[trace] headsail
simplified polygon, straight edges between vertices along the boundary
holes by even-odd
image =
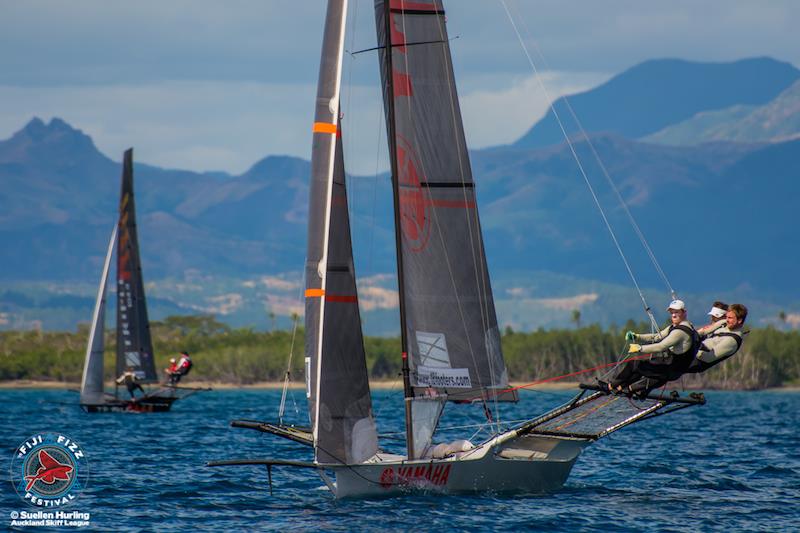
[[[103,401],[104,393],[104,346],[106,292],[112,254],[116,240],[117,230],[117,225],[115,224],[110,238],[99,285],[95,307],[89,335],[80,391],[80,403],[99,403]]]
[[[124,154],[118,228],[117,259],[117,352],[116,372],[118,376],[128,367],[132,367],[142,383],[152,383],[158,381],[155,365],[141,269],[134,205],[132,149],[128,149]]]
[[[507,372],[501,350],[500,339],[478,215],[474,187],[453,74],[443,7],[440,0],[390,0],[387,23],[384,0],[376,0],[375,5],[385,104],[389,127],[390,153],[395,161],[395,194],[399,195],[400,253],[402,264],[401,287],[411,379],[416,395],[434,391],[456,401],[498,396],[502,400],[516,400],[516,393],[502,393],[508,386]],[[386,54],[386,32],[391,33],[391,55]]]
[[[341,67],[347,1],[331,0],[328,4],[319,77],[312,152],[309,200],[308,244],[306,270],[306,366],[309,406],[317,463],[361,463],[377,452],[377,433],[373,417],[354,273],[340,125],[338,120]]]

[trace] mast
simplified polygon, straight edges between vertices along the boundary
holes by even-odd
[[[408,358],[408,345],[405,300],[401,221],[400,216],[400,196],[398,174],[394,95],[392,56],[391,6],[387,4],[387,0],[383,2],[384,33],[384,49],[383,53],[386,72],[385,81],[387,95],[385,99],[387,119],[387,129],[393,198],[395,237],[399,300],[399,306],[401,337],[402,370],[403,380],[406,433],[407,455],[410,460],[414,455],[413,430],[411,402],[414,396],[410,380],[410,372]]]

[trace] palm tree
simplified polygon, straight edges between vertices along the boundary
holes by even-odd
[[[571,316],[571,320],[576,326],[576,328],[580,328],[581,313],[579,309],[574,309],[572,312]]]

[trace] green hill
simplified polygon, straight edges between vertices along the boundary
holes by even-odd
[[[641,139],[646,142],[669,145],[693,145],[706,142],[728,141],[752,143],[761,142],[780,142],[800,138],[800,82],[796,82],[767,104],[756,106],[739,105],[716,111],[707,111],[699,113],[687,120],[667,127]]]

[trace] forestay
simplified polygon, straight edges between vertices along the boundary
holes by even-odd
[[[132,149],[127,149],[124,154],[118,227],[117,260],[117,350],[116,375],[122,374],[128,367],[132,367],[142,383],[154,383],[158,381],[155,365],[143,283],[136,224],[133,185]]]
[[[439,0],[391,1],[388,24],[384,17],[385,1],[377,0],[375,4],[379,50],[391,154],[396,175],[393,185],[398,196],[400,233],[401,311],[404,315],[411,383],[416,395],[446,395],[448,399],[457,401],[498,396],[503,400],[516,400],[516,392],[501,393],[508,384],[482,238],[474,187],[454,80],[443,7]],[[387,30],[391,35],[391,54],[386,53]]]

